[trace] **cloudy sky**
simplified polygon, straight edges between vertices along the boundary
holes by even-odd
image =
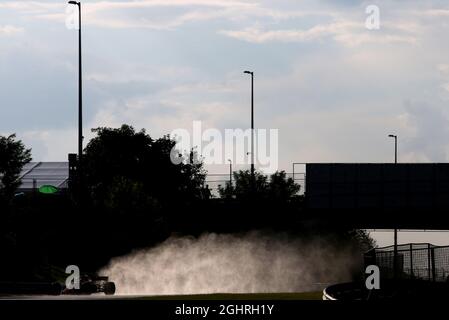
[[[291,162],[388,162],[393,160],[393,141],[386,136],[393,132],[399,136],[399,161],[449,161],[449,155],[449,5],[447,0],[374,1],[294,0],[118,0],[114,1],[83,1],[84,98],[86,138],[90,138],[89,128],[127,123],[158,137],[178,128],[192,129],[192,121],[201,120],[204,129],[247,128],[249,124],[249,78],[241,73],[247,69],[255,71],[256,128],[279,128],[279,168],[291,170]],[[67,28],[66,1],[0,1],[0,134],[16,133],[32,150],[36,161],[64,161],[68,153],[77,151],[77,32]],[[380,8],[380,30],[366,29],[366,7],[373,4]],[[225,165],[215,169],[227,172]]]

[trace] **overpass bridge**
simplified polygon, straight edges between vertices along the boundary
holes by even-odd
[[[386,163],[307,163],[305,167],[305,207],[309,215],[319,217],[337,224],[349,224],[359,228],[382,229],[398,228],[403,229],[419,229],[442,230],[449,229],[449,163],[402,163],[398,164]]]
[[[275,206],[260,205],[257,209],[269,218],[275,210],[278,214],[305,221],[356,228],[377,229],[412,229],[449,230],[449,163],[300,163],[295,163],[289,176],[294,178],[295,182],[301,185],[302,201],[296,202],[277,210]],[[54,185],[61,189],[67,189],[69,174],[69,162],[39,162],[26,165],[21,173],[22,183],[18,191],[28,192],[46,184]],[[232,212],[240,212],[238,202],[224,205],[213,205],[207,208],[205,215],[210,215],[212,211],[228,215]],[[212,189],[229,182],[229,173],[223,175],[211,174],[207,179]],[[249,206],[245,212],[250,212],[254,206]],[[253,216],[259,215],[255,211]]]

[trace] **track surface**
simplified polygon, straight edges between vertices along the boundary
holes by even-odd
[[[128,299],[135,300],[322,300],[322,292],[307,292],[305,293],[272,293],[250,294],[212,294],[190,295],[178,295],[156,296],[134,295],[119,295],[107,296],[102,294],[71,296],[73,295],[50,296],[8,296],[0,297],[0,299],[13,300],[130,300]]]

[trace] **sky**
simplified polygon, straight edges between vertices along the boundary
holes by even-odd
[[[279,130],[279,169],[290,171],[292,162],[389,162],[394,160],[394,144],[387,134],[397,134],[399,138],[399,162],[445,162],[449,159],[449,43],[446,39],[449,32],[449,2],[440,0],[380,1],[288,0],[148,0],[118,1],[83,1],[83,40],[84,124],[86,140],[92,138],[91,127],[117,127],[124,123],[131,124],[137,129],[145,128],[152,137],[157,138],[176,129],[192,130],[193,121],[201,121],[204,129],[248,128],[250,124],[250,81],[244,70],[255,71],[255,127]],[[65,1],[7,1],[0,1],[0,134],[6,135],[14,133],[30,147],[35,161],[66,161],[68,153],[77,151],[77,31],[66,27],[70,17]],[[366,29],[366,7],[375,4],[379,9],[380,29]],[[227,161],[210,169],[215,172],[227,172]]]

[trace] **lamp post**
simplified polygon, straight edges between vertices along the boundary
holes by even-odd
[[[398,258],[398,240],[397,242],[398,235],[398,231],[396,227],[394,230],[394,257],[393,262],[394,266],[394,276],[395,280],[397,276]],[[397,164],[397,135],[395,135],[391,134],[387,137],[394,138],[395,142],[395,155],[394,160],[395,158],[395,164]]]
[[[394,138],[395,142],[395,155],[394,160],[395,158],[395,164],[397,164],[397,135],[393,135],[391,134],[387,137]]]
[[[232,187],[232,161],[233,160],[229,159],[228,160],[230,164],[230,170],[229,177],[230,183],[230,187]]]
[[[247,74],[251,75],[251,171],[252,187],[254,193],[255,185],[255,177],[254,156],[254,72],[250,71],[244,71],[245,74]]]
[[[78,110],[78,176],[81,177],[82,158],[83,148],[83,137],[82,104],[82,48],[81,25],[81,2],[75,1],[70,1],[67,3],[78,6],[79,16],[78,30],[79,32],[79,46],[78,50],[79,58],[79,75],[78,89],[79,93],[78,102],[79,103]]]

